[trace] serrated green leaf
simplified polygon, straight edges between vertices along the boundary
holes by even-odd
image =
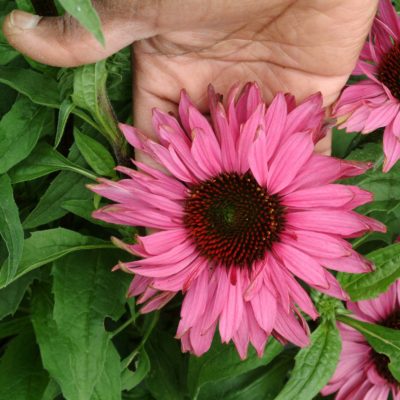
[[[7,264],[2,268],[5,268],[4,274],[5,274],[7,282],[13,279],[22,256],[24,240],[24,232],[20,221],[18,208],[14,200],[13,191],[9,177],[3,174],[0,178],[0,235],[3,239],[6,245],[9,255]]]
[[[112,156],[106,148],[100,143],[96,140],[82,133],[78,129],[74,129],[74,135],[75,141],[78,148],[84,158],[91,168],[98,174],[104,176],[115,176],[113,169],[115,166],[115,162]]]
[[[11,87],[31,100],[31,102],[49,107],[56,108],[60,107],[59,95],[57,83],[53,78],[40,73],[33,70],[7,66],[0,66],[0,82],[5,84]]]
[[[0,398],[6,400],[6,399],[19,400],[36,400],[40,399],[45,389],[49,379],[47,372],[43,369],[38,348],[31,327],[29,327],[26,331],[20,334],[10,342],[3,356],[0,361]]]
[[[62,228],[56,228],[47,230],[33,232],[31,236],[24,243],[24,248],[21,261],[19,265],[13,280],[15,280],[29,272],[59,258],[76,251],[85,250],[107,248],[114,248],[111,244],[102,240],[93,237],[81,235],[77,232]],[[0,288],[5,287],[8,282],[2,268],[0,271]]]
[[[211,349],[201,357],[197,357],[191,356],[189,361],[188,378],[188,388],[191,396],[196,399],[202,386],[209,382],[216,382],[224,378],[237,376],[255,368],[269,364],[283,349],[283,346],[272,338],[267,345],[263,357],[259,358],[253,348],[250,348],[248,357],[244,360],[241,360],[237,353],[236,348],[232,345],[224,345],[219,342],[218,338],[215,338]]]
[[[105,40],[102,32],[100,19],[97,13],[90,0],[59,0],[60,3],[65,10],[79,21],[85,28],[91,32],[100,43],[104,46],[105,44]]]
[[[69,171],[76,173],[90,179],[95,180],[96,176],[86,169],[72,162],[62,155],[49,145],[46,143],[39,143],[33,152],[29,157],[9,171],[9,174],[13,183],[16,183],[28,181],[41,177],[60,170]]]
[[[27,157],[34,148],[37,142],[51,120],[52,115],[49,110],[31,103],[28,99],[21,97],[14,104],[8,113],[4,115],[0,122],[0,174],[6,172],[12,167]]]
[[[357,301],[376,297],[380,294],[387,291],[389,286],[400,277],[400,244],[394,244],[389,246],[379,249],[367,255],[367,258],[373,262],[376,268],[373,272],[361,274],[356,274],[340,273],[338,277],[344,290],[348,293],[353,301]]]
[[[57,124],[57,128],[55,138],[55,142],[54,147],[57,148],[62,139],[68,119],[70,116],[72,111],[74,110],[75,106],[68,97],[67,99],[66,99],[62,102],[60,106]]]
[[[339,357],[341,349],[341,340],[338,330],[334,324],[328,321],[321,323],[311,336],[311,344],[308,348],[301,349],[295,358],[295,365],[289,380],[275,400],[312,400],[317,393],[324,387],[334,373]]]
[[[337,319],[355,329],[361,333],[376,352],[386,355],[391,360],[388,366],[390,371],[395,379],[400,382],[400,330],[392,329],[381,326],[368,323],[351,318],[340,314]]]
[[[33,322],[45,367],[60,386],[65,397],[69,400],[101,399],[116,400],[120,398],[120,359],[112,344],[110,334],[104,330],[104,321],[107,316],[117,320],[124,311],[125,295],[129,277],[111,272],[111,266],[117,262],[121,252],[116,251],[94,251],[70,255],[54,263],[53,269],[54,283],[52,291],[54,295],[54,306],[49,291],[49,287],[46,292],[38,291],[33,297]]]

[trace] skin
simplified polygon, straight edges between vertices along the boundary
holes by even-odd
[[[354,67],[376,12],[378,0],[107,0],[94,2],[101,18],[106,42],[104,48],[71,17],[42,18],[34,29],[18,29],[18,21],[27,17],[26,13],[15,11],[5,19],[3,30],[10,43],[21,52],[38,61],[51,65],[69,67],[97,61],[132,43],[135,55],[134,72],[135,76],[133,89],[135,125],[151,136],[151,109],[156,106],[166,111],[176,111],[180,88],[185,87],[195,103],[206,113],[206,87],[211,81],[218,92],[225,93],[234,82],[258,81],[268,102],[277,91],[292,92],[300,101],[316,91],[322,92],[326,106],[330,106],[337,98]],[[319,152],[330,153],[330,138],[319,144]]]

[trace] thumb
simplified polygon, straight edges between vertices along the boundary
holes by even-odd
[[[81,26],[79,22],[68,14],[58,17],[42,17],[14,9],[6,18],[3,27],[3,31],[10,44],[23,54],[35,60],[45,64],[62,67],[71,67],[96,62],[107,57],[128,45],[134,40],[145,38],[154,35],[153,29],[149,25],[136,20],[134,27],[131,19],[122,19],[111,12],[98,10],[101,19],[105,43],[104,47],[97,41],[91,33]]]

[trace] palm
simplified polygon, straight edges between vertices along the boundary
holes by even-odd
[[[324,93],[326,106],[331,104],[337,97],[355,64],[375,13],[377,0],[305,0],[291,1],[287,0],[276,2],[250,2],[252,9],[243,1],[243,10],[237,10],[237,16],[230,20],[221,16],[219,24],[210,23],[210,28],[185,29],[156,36],[135,43],[134,48],[136,57],[135,124],[150,133],[150,109],[155,106],[172,111],[178,102],[180,88],[185,87],[196,103],[205,107],[205,88],[211,81],[219,91],[224,92],[236,81],[256,81],[260,83],[267,101],[278,91],[291,92],[301,99],[317,91]]]

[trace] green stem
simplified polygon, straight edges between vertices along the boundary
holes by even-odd
[[[133,323],[134,323],[137,317],[136,313],[135,315],[131,316],[126,322],[121,325],[115,330],[111,333],[111,337],[113,338]]]

